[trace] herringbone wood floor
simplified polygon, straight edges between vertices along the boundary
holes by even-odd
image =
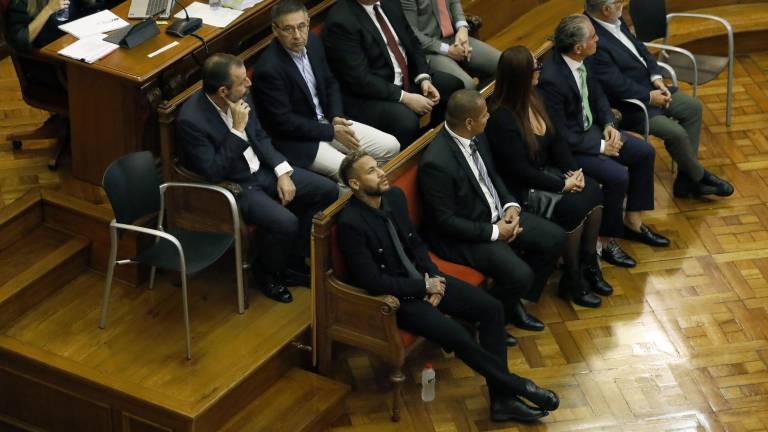
[[[390,398],[386,366],[379,360],[354,349],[338,349],[334,377],[355,387],[347,400],[345,414],[336,422],[333,431],[520,431],[524,430],[653,431],[768,431],[768,206],[768,72],[768,52],[738,57],[736,72],[734,125],[729,129],[724,126],[725,84],[721,79],[698,89],[706,108],[700,158],[708,169],[732,180],[737,192],[729,199],[697,200],[672,200],[670,160],[659,141],[653,141],[658,151],[656,170],[656,209],[644,219],[673,240],[671,248],[657,249],[630,243],[623,244],[641,262],[635,269],[603,268],[617,292],[595,311],[572,306],[552,296],[553,285],[540,303],[529,308],[548,324],[542,334],[510,329],[520,339],[520,346],[509,350],[509,366],[514,372],[532,378],[561,394],[562,407],[537,425],[495,424],[489,421],[487,393],[483,379],[458,360],[427,344],[407,364],[408,379],[404,387],[405,407],[401,424],[388,422]],[[0,62],[0,207],[34,186],[70,188],[66,173],[50,173],[45,166],[49,142],[34,143],[15,153],[2,134],[31,129],[43,122],[46,115],[23,104],[9,59]],[[437,399],[429,404],[420,402],[419,375],[425,361],[434,362],[438,377]]]

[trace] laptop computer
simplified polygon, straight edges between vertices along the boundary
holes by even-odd
[[[174,0],[132,0],[128,14],[128,19],[141,19],[151,17],[158,17],[163,19],[167,19],[170,16],[172,8],[175,2]]]

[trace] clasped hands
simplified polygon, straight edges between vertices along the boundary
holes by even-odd
[[[439,103],[440,99],[440,94],[429,79],[425,79],[420,82],[421,94],[404,92],[401,102],[418,115],[423,115],[432,111],[433,107]]]
[[[502,217],[496,224],[499,234],[497,239],[508,243],[512,242],[523,229],[520,225],[520,208],[516,206],[509,206]]]
[[[432,306],[437,307],[440,302],[445,294],[445,289],[446,281],[444,277],[438,276],[430,277],[429,274],[425,273],[424,278],[426,285],[426,290],[427,294],[424,299],[426,301],[432,305]]]
[[[584,175],[582,169],[579,169],[575,171],[569,171],[565,173],[565,184],[563,188],[562,192],[578,192],[582,191],[585,185]]]
[[[449,45],[447,56],[456,61],[469,61],[471,57],[472,48],[469,44],[468,27],[461,27],[457,30],[453,45]]]
[[[603,132],[603,136],[605,144],[603,150],[603,154],[610,156],[618,156],[623,144],[621,137],[621,133],[617,129],[611,125],[607,125]]]
[[[667,108],[670,106],[672,99],[671,93],[662,79],[658,79],[653,82],[653,86],[657,89],[650,92],[650,99],[649,104],[656,107],[663,108]]]
[[[334,130],[334,139],[350,150],[355,150],[359,148],[359,140],[356,136],[355,133],[351,127],[353,122],[347,119],[340,117],[335,117],[332,122]]]

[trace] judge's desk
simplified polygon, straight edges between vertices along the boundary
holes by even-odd
[[[164,100],[170,99],[200,79],[200,67],[210,53],[221,52],[238,54],[268,34],[270,27],[269,11],[276,0],[265,0],[246,10],[233,22],[223,29],[204,24],[196,33],[205,43],[192,36],[180,38],[165,33],[165,28],[174,20],[173,15],[193,0],[178,0],[169,19],[157,22],[161,33],[133,48],[119,48],[105,57],[91,64],[63,57],[57,53],[77,39],[67,34],[43,48],[40,54],[65,63],[69,101],[70,138],[72,153],[72,172],[76,178],[100,186],[104,171],[112,161],[127,153],[148,149],[157,154],[159,138],[156,108]],[[114,13],[132,24],[140,21],[127,19],[130,4],[128,0],[111,9]],[[175,41],[179,44],[153,57],[147,56]],[[308,7],[317,2],[308,0]]]

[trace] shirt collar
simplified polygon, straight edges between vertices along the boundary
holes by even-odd
[[[573,72],[577,71],[578,68],[582,66],[583,62],[584,61],[577,61],[568,56],[564,54],[562,54],[562,56],[568,66]]]
[[[614,33],[619,32],[621,31],[620,26],[621,28],[621,24],[620,20],[618,20],[614,23],[610,23],[596,18],[594,16],[590,15],[596,22],[608,30]]]
[[[307,51],[306,46],[298,53],[296,53],[284,47],[283,48],[289,55],[292,58],[296,60],[301,60],[307,57]]]
[[[228,109],[226,112],[221,109],[206,92],[205,95],[210,102],[220,114],[221,115],[226,117],[230,115],[230,113]]]
[[[471,152],[470,148],[471,140],[460,136],[454,132],[448,127],[446,122],[444,126],[446,130],[459,145],[460,147],[465,153],[470,154]]]
[[[369,5],[358,2],[368,13],[373,14],[374,12],[374,6],[379,5],[380,9],[381,7],[380,2],[377,2],[371,5]]]

